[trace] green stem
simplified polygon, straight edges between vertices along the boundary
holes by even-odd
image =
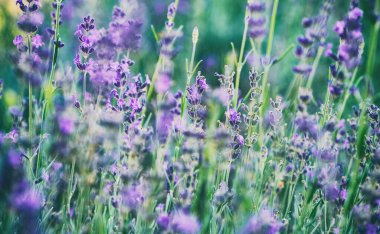
[[[322,117],[320,124],[320,125],[322,129],[325,124],[327,120],[328,104],[329,106],[330,97],[330,93],[328,87],[327,88],[325,96],[324,107]],[[330,80],[331,77],[331,71],[329,68],[329,72],[328,74]]]
[[[269,76],[270,65],[269,65],[265,67],[262,86],[261,101],[263,102],[260,108],[260,117],[259,122],[260,120],[259,131],[259,138],[260,148],[263,144],[264,139],[263,122],[265,110],[265,105],[264,101],[267,90],[267,84]],[[270,59],[272,49],[274,34],[275,27],[276,23],[276,19],[278,8],[279,0],[274,0],[273,8],[272,13],[270,27],[268,42],[267,48],[266,51],[266,57]]]
[[[329,233],[327,227],[327,212],[328,200],[327,202],[326,198],[324,198],[324,225],[325,233]]]
[[[42,109],[42,114],[41,118],[42,126],[42,132],[40,135],[40,144],[41,142],[44,129],[44,122],[46,115],[47,110],[49,107],[51,102],[53,90],[53,82],[55,71],[58,55],[59,45],[58,47],[59,37],[59,22],[60,10],[62,1],[58,0],[57,3],[56,15],[55,26],[55,31],[53,45],[54,43],[53,56],[49,78],[49,82],[47,86],[41,96],[45,96],[45,102]],[[40,148],[37,154],[37,167],[36,171],[37,173],[38,169],[41,164],[41,155],[42,145],[41,143]]]
[[[51,71],[49,79],[49,85],[53,85],[52,84],[54,77],[55,69],[57,61],[59,48],[58,44],[59,42],[60,37],[59,32],[59,27],[60,29],[59,23],[61,3],[61,1],[57,1],[56,18],[55,25],[54,44],[53,58],[52,62]]]
[[[149,102],[151,101],[154,89],[154,85],[157,79],[159,68],[162,62],[162,56],[161,53],[156,64],[154,72],[152,76],[152,80],[150,86],[148,90],[147,97],[147,102]]]
[[[185,100],[187,92],[188,87],[190,86],[191,80],[194,74],[194,65],[195,55],[197,43],[198,38],[197,37],[195,41],[193,38],[193,45],[191,59],[190,63],[190,67],[188,67],[187,76],[186,86],[184,91],[184,95],[182,96],[181,115],[180,113],[181,119],[181,124],[183,118],[184,112],[186,108],[187,103]],[[197,28],[196,30],[198,30]]]
[[[266,51],[266,55],[268,59],[271,55],[272,47],[273,43],[274,33],[276,21],[277,14],[278,8],[279,0],[274,0],[274,2],[271,19],[270,29],[268,41],[268,45]]]
[[[32,121],[33,115],[33,94],[31,82],[29,80],[29,90],[28,95],[29,107],[28,105],[29,111],[28,118],[29,132],[29,136],[31,143],[32,141],[32,136],[33,128],[32,124],[33,120]]]
[[[348,86],[345,90],[344,97],[343,101],[340,107],[340,109],[338,115],[338,120],[340,120],[344,112],[348,99],[350,95],[349,89],[353,86],[356,76],[358,68],[357,70],[356,68],[350,80],[350,82]]]
[[[86,103],[86,82],[87,70],[84,74],[83,79],[83,107],[85,107]]]
[[[368,60],[366,68],[366,79],[365,96],[363,97],[367,97],[368,95],[368,91],[370,82],[370,78],[371,80],[373,76],[374,66],[376,58],[376,53],[378,41],[378,37],[380,26],[380,21],[377,21],[373,28],[372,28],[370,44],[369,51]],[[379,4],[379,0],[377,0],[376,2],[378,6]]]
[[[147,102],[150,102],[153,94],[154,88],[154,84],[157,78],[158,73],[159,69],[160,66],[163,58],[162,54],[160,53],[158,60],[155,67],[154,74],[153,73],[151,84],[148,91],[147,96]],[[176,0],[174,3],[175,8],[178,9],[179,1],[180,0]],[[170,20],[172,21],[170,22],[174,22],[176,15],[177,10],[176,12],[175,10],[174,14]],[[170,29],[166,29],[170,31],[172,30]],[[145,114],[145,111],[144,112]]]
[[[31,144],[32,142],[32,124],[33,100],[33,93],[32,88],[31,81],[29,81],[28,88],[28,107],[29,111],[28,116],[29,137]],[[28,50],[29,55],[31,55],[32,51],[31,40],[31,36],[28,34],[27,36]],[[32,156],[31,154],[30,156]]]
[[[29,167],[32,177],[33,175],[33,168],[34,164],[33,155],[33,143],[32,145],[33,139],[33,91],[31,82],[29,79],[28,86],[28,129],[30,144],[30,148],[28,153],[29,157],[30,169]],[[31,35],[29,33],[27,36],[27,40],[28,52],[29,56],[31,55],[32,51],[31,39]]]
[[[59,20],[61,4],[61,1],[57,1],[56,17],[55,26],[54,42],[53,43],[54,45],[53,56],[50,73],[48,86],[45,90],[45,94],[46,102],[43,109],[42,116],[42,123],[46,115],[47,108],[49,108],[51,102],[53,89],[53,82],[58,55],[59,47],[58,45],[60,37],[59,34]]]
[[[293,201],[294,195],[298,181],[300,177],[300,175],[298,175],[296,179],[293,183],[294,184],[290,185],[290,196],[288,196],[286,206],[285,213],[283,214],[284,216],[284,218],[286,218],[289,212]]]
[[[325,47],[320,46],[318,49],[317,55],[315,59],[313,64],[311,73],[310,73],[309,77],[306,88],[310,89],[312,85],[316,72],[317,69],[321,58],[323,54],[324,48]]]
[[[315,180],[308,188],[305,192],[306,192],[306,196],[301,209],[300,218],[300,224],[297,228],[302,229],[304,226],[306,220],[307,212],[309,208],[310,202],[311,204],[315,191],[316,193],[317,187],[317,183],[316,178]]]
[[[361,114],[359,118],[359,127],[356,146],[356,155],[350,178],[350,183],[348,189],[348,195],[346,200],[344,204],[343,212],[343,216],[340,221],[339,225],[342,233],[344,233],[343,231],[347,226],[352,209],[355,204],[355,199],[360,188],[361,180],[359,179],[360,171],[360,164],[361,160],[365,157],[365,143],[367,128],[368,128],[366,120],[366,106],[368,105],[363,101],[361,109],[362,109]]]
[[[246,9],[244,20],[245,20],[244,29],[242,40],[239,57],[237,67],[237,71],[235,83],[235,90],[233,102],[233,107],[236,108],[238,100],[239,88],[239,86],[241,74],[243,64],[242,64],[245,47],[246,43],[248,28],[248,23],[247,16],[248,12]]]

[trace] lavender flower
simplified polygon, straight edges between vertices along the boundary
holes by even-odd
[[[247,8],[249,13],[248,18],[245,20],[248,20],[249,32],[248,32],[250,37],[256,40],[259,40],[263,38],[266,34],[267,33],[266,29],[266,25],[265,9],[266,11],[265,3],[260,0],[256,1],[256,0],[247,4]]]
[[[183,212],[179,212],[175,214],[174,214],[171,221],[171,227],[174,232],[184,234],[195,234],[199,232],[201,227],[198,221],[194,216],[187,214]]]
[[[352,0],[348,15],[333,28],[340,38],[340,47],[327,42],[327,28],[335,0],[323,0],[318,15],[302,19],[303,34],[298,36],[295,53],[300,62],[292,68],[298,78],[327,73],[319,59],[323,53],[334,60],[328,71],[330,80],[324,84],[328,92],[322,106],[320,95],[313,97],[311,88],[296,88],[305,81],[296,80],[294,99],[298,97],[296,109],[280,96],[282,89],[272,85],[271,91],[262,88],[261,77],[288,70],[283,60],[289,51],[284,52],[280,59],[259,58],[265,44],[268,3],[261,0],[248,0],[243,10],[246,14],[243,41],[251,41],[252,53],[242,46],[241,57],[227,56],[224,74],[214,73],[220,85],[201,74],[210,74],[210,67],[217,67],[216,59],[195,74],[193,81],[189,70],[186,88],[175,93],[171,90],[176,84],[175,76],[182,73],[174,57],[181,52],[175,44],[182,35],[182,27],[176,28],[175,19],[177,12],[183,13],[186,19],[192,9],[188,1],[174,1],[167,7],[166,22],[162,32],[153,32],[159,52],[157,64],[150,67],[150,44],[143,45],[143,23],[149,16],[141,13],[144,6],[141,1],[131,0],[114,7],[109,22],[99,22],[89,16],[83,17],[74,34],[78,40],[77,51],[71,54],[77,73],[65,64],[66,58],[58,58],[57,49],[64,44],[59,40],[71,28],[66,25],[58,32],[64,19],[76,19],[75,14],[83,0],[72,0],[63,5],[61,0],[52,1],[51,28],[46,32],[40,28],[43,20],[40,0],[17,0],[16,4],[22,13],[18,23],[22,32],[13,39],[15,53],[10,56],[17,65],[14,74],[25,78],[30,92],[30,102],[20,98],[21,106],[13,106],[18,99],[8,89],[0,108],[4,110],[0,133],[0,225],[5,232],[30,233],[78,232],[197,233],[205,232],[228,233],[276,233],[289,232],[302,233],[317,232],[378,233],[380,225],[380,108],[366,100],[363,110],[355,107],[348,119],[339,112],[356,100],[347,98],[350,93],[360,100],[362,69],[357,69],[362,61],[364,40],[361,30],[364,13],[359,7],[359,0]],[[236,65],[249,91],[233,105],[235,73]],[[263,74],[253,66],[248,73],[240,66],[257,57],[266,68]],[[192,39],[195,53],[198,39],[198,26],[192,36],[185,34],[185,41]],[[83,80],[83,100],[78,98],[78,78]],[[260,116],[261,107],[268,107],[267,115]],[[283,23],[275,14],[272,23]],[[282,48],[283,40],[272,49]],[[4,82],[0,80],[0,98]],[[139,74],[140,70],[153,76]],[[47,47],[54,43],[54,51]],[[347,80],[355,75],[358,80]],[[151,96],[154,88],[158,95]],[[25,94],[21,87],[19,95]],[[163,8],[155,3],[153,7]]]
[[[74,123],[75,124],[73,120],[69,117],[65,117],[63,116],[59,118],[59,129],[62,134],[67,135],[71,135],[69,134],[73,133],[75,125],[74,127]]]
[[[240,114],[234,109],[230,109],[228,112],[227,117],[228,115],[229,123],[233,126],[237,126],[241,122],[240,118]]]
[[[316,119],[312,116],[301,114],[295,118],[295,122],[294,122],[297,127],[298,132],[302,132],[309,135],[313,138],[315,139],[318,137],[319,133],[318,127]]]
[[[361,61],[361,57],[362,51],[361,47],[363,42],[363,37],[361,31],[361,22],[363,15],[362,10],[357,7],[351,9],[348,15],[344,21],[338,21],[335,26],[334,30],[339,36],[341,40],[338,53],[338,57],[341,62],[345,64],[346,68],[351,71],[359,65]]]
[[[113,44],[118,47],[122,50],[136,51],[140,46],[141,36],[142,22],[138,20],[128,19],[126,15],[121,8],[115,7],[113,12],[113,16],[112,21],[109,26],[108,32],[108,36]]]
[[[204,119],[205,119],[206,115],[206,108],[202,103],[202,98],[204,97],[204,93],[208,88],[205,77],[198,73],[197,77],[196,78],[195,84],[187,88],[187,91],[186,98],[189,104],[188,107],[188,113],[194,123],[199,124],[201,124]]]
[[[142,204],[144,201],[145,196],[144,187],[141,185],[132,185],[130,186],[125,188],[121,191],[122,197],[122,204],[129,208],[130,209],[134,210],[139,208]]]
[[[315,47],[319,48],[319,47],[324,45],[327,34],[327,25],[335,0],[325,0],[320,10],[318,15],[310,18],[305,18],[302,20],[302,24],[305,29],[305,34],[297,37],[298,45],[295,51],[296,56],[300,58],[299,64],[293,67],[293,72],[303,76],[308,77],[312,70],[312,67],[308,60],[315,57]]]
[[[279,233],[284,226],[284,224],[276,219],[273,215],[271,211],[267,209],[262,209],[259,213],[251,217],[248,222],[243,229],[241,233],[257,234],[262,233],[274,234]]]
[[[78,69],[82,71],[86,70],[89,65],[86,61],[88,59],[89,55],[93,53],[94,51],[94,42],[91,36],[91,32],[95,29],[94,19],[93,19],[89,16],[88,16],[83,19],[83,23],[82,23],[78,25],[78,29],[75,33],[75,34],[78,38],[80,42],[81,43],[79,47],[80,49],[79,51],[82,56],[78,54],[77,53],[74,59],[74,63],[77,67]],[[85,62],[81,63],[81,56],[85,60]]]
[[[23,13],[23,14],[20,18],[17,23],[20,29],[27,33],[32,33],[36,32],[38,28],[43,22],[43,18],[44,18],[42,14],[38,12],[31,12],[30,11]]]
[[[17,48],[19,51],[23,52],[27,51],[28,48],[27,47],[25,44],[24,39],[21,35],[18,35],[14,38],[13,43]]]
[[[172,75],[168,72],[160,72],[158,76],[157,80],[155,83],[155,88],[157,92],[157,93],[162,94],[166,93],[171,88],[173,81],[172,83],[171,77]]]
[[[178,92],[177,95],[168,94],[168,96],[164,103],[161,104],[157,119],[157,130],[156,128],[158,138],[160,143],[162,144],[166,142],[167,138],[172,131],[176,128],[178,131],[179,126],[178,125],[180,121],[180,113],[181,101],[182,93]]]

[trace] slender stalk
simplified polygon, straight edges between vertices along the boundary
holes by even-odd
[[[235,84],[235,90],[233,102],[233,107],[236,108],[238,100],[239,88],[239,86],[241,74],[243,63],[242,64],[244,52],[247,38],[248,26],[248,22],[247,18],[248,12],[246,9],[244,20],[245,20],[244,29],[242,40],[239,57],[237,66],[237,70]]]
[[[326,196],[324,199],[324,225],[325,233],[329,233],[327,230],[327,211],[328,201],[326,200]]]
[[[53,92],[53,83],[56,66],[58,56],[59,46],[59,38],[60,40],[59,31],[59,19],[62,0],[59,0],[55,3],[57,3],[56,15],[55,24],[55,31],[53,45],[54,43],[53,56],[51,66],[51,68],[49,78],[49,82],[47,86],[41,96],[45,96],[45,102],[42,109],[42,114],[41,118],[42,126],[42,131],[39,138],[41,143],[44,129],[45,122],[44,122],[46,115],[47,110],[50,106]],[[41,164],[41,150],[42,146],[41,144],[39,151],[38,149],[37,157],[37,161],[36,174],[38,171],[39,167]]]
[[[259,122],[260,120],[259,131],[259,143],[261,147],[263,144],[264,139],[263,127],[263,123],[265,108],[265,97],[267,90],[267,84],[269,76],[270,65],[269,65],[265,67],[263,78],[262,89],[261,98],[262,104],[260,108],[260,117]],[[276,19],[278,8],[279,0],[274,0],[272,13],[270,27],[268,42],[268,43],[266,51],[266,57],[270,59],[272,49],[274,34],[275,27],[276,23]]]
[[[189,72],[191,72],[190,76],[193,75],[194,63],[195,57],[195,53],[196,49],[199,36],[199,32],[198,27],[194,27],[192,35],[192,41],[193,45],[192,50],[192,54],[190,64],[190,68]],[[188,78],[188,82],[189,84],[189,80]]]
[[[340,107],[338,114],[338,120],[340,120],[344,112],[348,99],[350,95],[349,89],[353,86],[356,76],[358,68],[357,70],[356,68],[350,80],[350,82],[348,86],[345,90],[344,95],[343,101]]]
[[[327,118],[328,107],[330,98],[330,93],[328,89],[325,96],[324,106],[323,113],[320,125],[321,125],[322,128],[325,125]]]
[[[309,211],[309,206],[312,201],[314,195],[317,189],[317,184],[316,180],[315,180],[305,192],[305,199],[304,199],[300,214],[300,224],[298,225],[298,229],[302,229],[303,228],[306,221],[307,215],[308,209]]]
[[[60,40],[59,30],[60,26],[59,23],[61,3],[62,3],[61,0],[58,0],[57,3],[56,16],[55,23],[55,27],[54,44],[54,48],[53,55],[52,66],[50,75],[49,79],[49,83],[51,86],[54,78],[54,74],[58,56],[59,46],[59,38]]]
[[[147,102],[149,102],[151,101],[154,89],[154,83],[156,82],[158,74],[159,68],[161,64],[163,59],[161,53],[156,64],[154,72],[152,76],[152,81],[148,90],[147,95]]]
[[[85,107],[86,103],[86,81],[87,71],[86,71],[83,76],[83,107]]]
[[[270,30],[269,34],[268,43],[266,51],[266,56],[269,57],[271,56],[272,46],[273,45],[274,33],[276,21],[277,14],[278,8],[279,0],[274,0],[273,8],[271,18]]]
[[[343,212],[343,216],[340,221],[339,226],[342,234],[346,228],[349,221],[349,217],[352,211],[352,209],[355,204],[356,197],[360,187],[362,180],[359,179],[360,175],[360,165],[361,161],[365,156],[365,143],[367,128],[366,112],[365,110],[367,105],[365,101],[363,101],[361,109],[362,109],[361,114],[359,118],[359,127],[356,146],[356,153],[353,166],[348,189],[348,195],[346,200],[344,204]]]
[[[289,212],[293,201],[296,188],[298,181],[300,177],[300,175],[298,175],[296,179],[293,183],[294,184],[290,184],[291,188],[290,189],[290,194],[287,199],[288,201],[286,205],[285,213],[284,214],[284,218],[286,218]]]
[[[181,103],[180,122],[182,126],[183,119],[187,104],[186,99],[187,91],[190,85],[192,77],[193,77],[195,71],[194,70],[194,64],[196,48],[198,40],[199,34],[198,28],[196,27],[193,29],[192,40],[193,45],[191,59],[190,63],[190,67],[186,67],[187,69],[187,80],[185,89],[184,94],[181,99]],[[182,141],[181,130],[179,130],[175,149],[175,158],[177,158],[179,153],[180,146]]]
[[[371,80],[373,76],[374,66],[376,58],[376,54],[378,41],[378,37],[380,26],[380,21],[377,21],[373,28],[372,29],[371,35],[370,46],[368,52],[369,53],[366,68],[366,78],[365,97],[367,97],[369,92],[368,91],[370,83],[370,78]],[[379,4],[379,0],[376,1],[377,8],[379,7],[380,3]]]
[[[33,154],[33,109],[33,91],[31,82],[29,79],[28,86],[28,131],[30,143],[30,148],[28,151],[29,160],[29,164],[30,168],[29,168],[32,178],[33,176],[33,169],[34,165]],[[29,33],[27,36],[27,40],[28,52],[29,56],[31,55],[32,51],[31,39],[31,35]]]
[[[32,125],[33,105],[33,93],[31,81],[29,79],[28,88],[28,107],[29,111],[28,116],[29,137],[32,144],[32,130],[33,132]],[[27,36],[28,52],[30,56],[32,52],[31,40],[31,36],[29,33]]]
[[[182,121],[185,109],[187,104],[185,100],[187,92],[188,87],[190,86],[191,80],[194,74],[194,64],[196,48],[198,40],[199,33],[197,27],[195,27],[193,31],[193,41],[192,39],[193,45],[191,59],[190,63],[190,67],[187,67],[187,78],[186,85],[185,89],[184,94],[182,97],[182,102],[181,115],[180,113],[181,119],[181,123]]]
[[[322,115],[322,118],[320,124],[320,125],[322,129],[325,124],[327,119],[327,115],[328,109],[330,98],[330,93],[328,88],[327,88],[325,96],[324,107]],[[331,76],[331,71],[329,68],[329,73],[328,75],[330,80]]]
[[[29,81],[28,90],[28,107],[29,111],[28,118],[29,136],[30,142],[32,145],[33,136],[33,92],[32,88],[31,81]],[[31,152],[32,150],[32,146],[31,147]],[[30,156],[32,156],[31,154]]]
[[[163,59],[163,58],[161,51],[157,62],[155,68],[154,73],[152,77],[152,81],[150,86],[148,90],[147,97],[147,102],[151,101],[152,96],[153,94],[154,88],[154,84],[156,81],[159,69]],[[179,1],[180,0],[175,0],[174,5],[176,9],[178,9]],[[171,21],[174,22],[176,16],[176,12],[178,11],[175,11],[173,16],[172,17]],[[171,31],[171,28],[167,29],[167,30]]]
[[[59,31],[59,22],[60,10],[62,1],[60,0],[57,3],[56,15],[55,26],[54,43],[53,41],[54,46],[53,53],[53,57],[51,65],[51,69],[49,77],[49,82],[47,88],[45,88],[45,94],[46,102],[43,109],[42,116],[42,123],[46,115],[46,112],[50,105],[52,97],[53,87],[53,83],[55,72],[58,55],[59,47],[59,38],[60,40]]]
[[[309,76],[306,87],[309,89],[311,88],[313,81],[315,77],[316,71],[318,67],[319,63],[324,51],[324,47],[320,46],[318,49],[318,51],[312,67],[312,70]]]

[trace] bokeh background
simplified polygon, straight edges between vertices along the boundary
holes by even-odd
[[[215,86],[219,84],[214,74],[216,72],[223,73],[224,65],[230,63],[232,58],[231,41],[239,50],[244,24],[244,13],[246,0],[180,0],[179,9],[176,20],[176,26],[183,26],[184,35],[177,44],[178,54],[175,58],[175,89],[184,89],[186,80],[185,67],[185,60],[191,56],[191,34],[194,26],[198,26],[200,34],[196,57],[197,60],[203,59],[200,69],[206,76],[208,83]],[[78,46],[78,42],[73,34],[82,18],[87,15],[94,17],[98,28],[106,26],[110,20],[112,11],[114,5],[121,4],[139,17],[143,18],[144,24],[144,35],[141,52],[131,55],[138,65],[133,68],[138,72],[152,75],[158,56],[158,48],[151,29],[152,24],[158,33],[163,29],[166,18],[167,5],[172,1],[168,0],[66,0],[62,14],[63,18],[61,33],[65,47],[61,49],[58,64],[59,68],[64,69],[69,65],[73,67],[73,59]],[[20,32],[15,23],[21,12],[15,5],[15,0],[0,0],[0,79],[4,79],[4,94],[0,102],[0,130],[6,131],[11,127],[7,110],[9,106],[16,104],[22,94],[12,62],[11,55],[15,50],[12,40]],[[280,0],[279,9],[275,33],[273,52],[273,57],[279,56],[291,45],[296,43],[296,37],[304,32],[301,23],[303,17],[312,16],[317,14],[324,0]],[[293,77],[292,68],[298,61],[291,52],[280,64],[273,67],[269,79],[272,89],[272,95],[285,93]],[[327,58],[323,58],[318,69],[314,89],[315,101],[322,102],[327,84],[327,68],[330,62]],[[329,22],[329,31],[328,40],[337,44],[338,39],[332,29],[336,20],[342,19],[347,11],[350,0],[337,0],[335,8]],[[369,30],[374,20],[371,16],[370,0],[361,0],[361,7],[364,11],[364,34],[367,42],[369,36]],[[374,84],[375,102],[379,101],[380,80],[376,74],[380,74],[380,60],[376,59]],[[51,0],[40,0],[45,17],[45,24],[50,25]],[[248,67],[243,72],[241,83],[242,92],[246,92],[248,86]],[[273,1],[267,0],[269,4]],[[367,48],[364,53],[368,53]]]

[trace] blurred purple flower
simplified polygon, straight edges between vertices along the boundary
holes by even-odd
[[[196,217],[190,214],[187,214],[181,211],[182,212],[175,213],[172,218],[171,224],[171,228],[172,228],[174,232],[182,234],[195,234],[199,232],[201,227]]]
[[[309,134],[309,135],[315,139],[317,139],[318,135],[319,135],[318,124],[315,118],[312,116],[302,114],[298,114],[300,115],[297,115],[294,121],[298,131],[301,132]]]
[[[37,34],[33,36],[31,41],[33,48],[36,48],[37,49],[44,45],[44,43],[42,39],[42,38],[43,37],[38,34]]]
[[[22,154],[19,152],[11,149],[8,154],[8,160],[11,166],[13,166],[15,168],[19,167],[22,163]]]
[[[340,192],[336,183],[336,182],[332,183],[327,183],[323,188],[323,190],[326,200],[331,201],[335,201],[339,198],[339,194]]]
[[[59,116],[58,123],[60,132],[64,135],[69,135],[74,131],[75,123],[73,119],[69,117],[67,117],[61,116],[60,118]]]
[[[172,81],[170,75],[168,73],[164,72],[160,72],[157,79],[155,83],[155,88],[157,92],[157,93],[161,94],[166,92],[170,89],[172,85]]]
[[[18,48],[24,45],[24,38],[20,35],[18,35],[14,38],[13,43],[17,48]]]
[[[232,126],[236,126],[241,122],[240,117],[240,113],[238,113],[235,109],[231,108],[227,113],[227,115],[229,122]]]
[[[36,31],[37,31],[39,25],[40,26],[43,22],[43,18],[44,20],[43,14],[42,14],[38,12],[34,12],[32,13],[24,13],[19,19],[17,23],[20,29],[27,33],[32,33]]]
[[[257,214],[251,217],[241,233],[248,234],[263,234],[261,233],[270,234],[275,234],[280,233],[281,229],[283,228],[284,224],[275,218],[270,210],[264,208]]]
[[[343,21],[338,21],[335,25],[334,30],[339,36],[341,40],[338,51],[338,57],[341,62],[345,64],[346,68],[351,71],[357,67],[361,63],[361,59],[362,51],[361,47],[364,40],[361,32],[362,28],[362,24],[361,21],[363,17],[363,11],[357,7],[353,7],[348,13],[347,18]]]
[[[129,209],[134,210],[138,209],[142,204],[144,201],[144,189],[142,185],[130,185],[132,186],[124,187],[121,192],[122,198],[122,204],[129,208]]]
[[[12,200],[12,205],[18,212],[27,213],[34,213],[40,209],[42,207],[43,199],[42,195],[40,193],[33,189],[25,189],[25,190],[21,192],[15,191],[17,192],[13,193]]]
[[[165,230],[169,227],[170,220],[170,216],[166,213],[162,213],[160,214],[159,214],[156,221],[159,227]]]

